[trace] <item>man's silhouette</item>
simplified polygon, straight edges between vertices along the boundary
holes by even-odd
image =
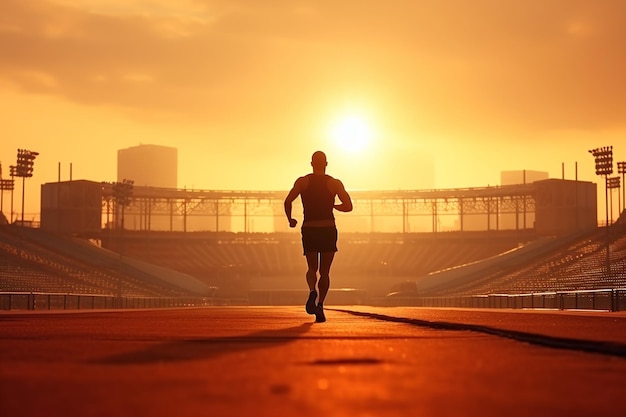
[[[317,323],[326,321],[323,308],[323,304],[330,286],[330,270],[337,247],[337,230],[333,210],[349,212],[354,208],[350,197],[341,181],[325,174],[327,164],[326,155],[320,151],[316,151],[312,156],[311,165],[313,169],[313,173],[298,178],[284,201],[284,208],[290,227],[295,228],[298,221],[292,217],[292,203],[300,194],[304,213],[304,218],[301,229],[303,248],[307,263],[306,279],[310,292],[306,305],[306,313],[315,314]],[[316,286],[319,291],[319,300],[316,306],[317,291]],[[341,204],[335,204],[335,197],[339,198]]]

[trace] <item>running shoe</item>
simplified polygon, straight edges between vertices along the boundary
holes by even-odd
[[[319,304],[318,305],[315,310],[316,322],[325,322],[326,320],[324,312],[323,305]]]
[[[309,314],[315,314],[316,312],[316,303],[317,293],[315,290],[311,290],[306,304],[306,312]]]

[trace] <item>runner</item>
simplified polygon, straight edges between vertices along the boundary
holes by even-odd
[[[316,322],[326,322],[323,305],[330,286],[330,270],[337,248],[336,244],[338,235],[333,210],[348,212],[352,211],[353,207],[350,195],[346,191],[342,182],[326,174],[327,161],[326,156],[322,151],[316,151],[312,156],[311,165],[313,169],[313,173],[298,178],[284,201],[284,209],[291,228],[297,227],[297,220],[292,217],[292,203],[300,194],[304,213],[304,219],[301,227],[303,250],[307,263],[306,280],[310,291],[306,306],[306,313],[316,315]],[[339,198],[340,204],[335,204],[335,197]],[[319,299],[316,305],[318,294]]]

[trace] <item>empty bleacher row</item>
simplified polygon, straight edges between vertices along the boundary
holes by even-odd
[[[224,241],[186,240],[177,241],[168,239],[154,241],[130,240],[124,241],[124,253],[128,256],[205,279],[221,274],[228,274],[233,273],[247,275],[282,275],[291,273],[296,268],[293,253],[288,253],[290,248],[279,244],[248,244],[240,242]]]
[[[84,293],[98,293],[98,290],[89,285],[83,285],[75,280],[63,277],[52,271],[46,271],[36,266],[30,266],[23,261],[16,261],[11,257],[4,256],[3,247],[0,247],[0,291],[7,291],[28,292],[32,291],[43,292],[58,292],[67,293],[71,292]]]
[[[473,238],[460,238],[454,237],[438,237],[389,241],[371,241],[362,243],[348,242],[342,245],[341,252],[338,256],[334,267],[336,272],[353,272],[359,275],[365,275],[369,274],[387,276],[410,277],[417,277],[435,271],[453,267],[481,260],[509,250],[517,246],[519,242],[515,239],[491,239],[483,237]]]
[[[106,253],[85,242],[66,237],[47,234],[37,229],[22,228],[11,226],[0,226],[0,291],[52,292],[109,295],[144,296],[187,295],[178,288],[156,281],[138,271],[134,271],[123,263],[116,261],[115,254]]]
[[[530,260],[523,265],[510,268],[505,264],[496,264],[491,268],[485,269],[475,274],[466,274],[462,280],[453,281],[448,284],[433,288],[424,294],[428,296],[472,295],[485,294],[514,294],[536,292],[593,290],[626,287],[626,234],[624,228],[616,226],[611,231],[609,251],[610,260],[607,274],[607,236],[604,230],[600,230],[564,246],[558,247],[536,259]]]
[[[137,263],[121,262],[122,254],[124,259],[135,259],[185,274],[209,286],[219,287],[223,296],[245,296],[250,288],[291,288],[302,285],[305,266],[299,234],[167,233],[126,232],[122,240],[102,240],[103,249],[83,239],[48,234],[37,229],[2,226],[0,230],[0,291],[27,291],[139,296],[167,296],[188,295],[188,291],[176,285],[181,276],[173,275],[164,281],[147,272],[149,268],[137,269]],[[424,296],[439,296],[579,290],[626,286],[626,234],[622,228],[614,231],[610,248],[611,276],[606,275],[606,236],[602,230],[563,239],[547,239],[545,244],[531,234],[524,235],[498,232],[488,233],[388,234],[342,234],[338,243],[339,249],[332,271],[335,284],[379,291],[384,294],[397,284],[407,280],[419,282],[424,277],[438,271],[455,270],[456,279],[437,283],[419,293]],[[517,250],[534,246],[541,248],[531,258]],[[506,259],[499,263],[493,259],[508,253]],[[483,264],[489,267],[476,269]]]
[[[246,290],[248,284],[261,288],[273,285],[292,286],[303,277],[306,267],[298,234],[284,235],[254,235],[194,233],[175,235],[135,233],[126,235],[121,249],[118,242],[108,243],[129,256],[195,276],[208,284],[222,288],[237,285]],[[448,234],[415,236],[409,235],[346,234],[341,236],[338,244],[339,252],[335,259],[332,274],[337,284],[360,288],[373,282],[383,290],[389,289],[399,282],[436,270],[448,268],[480,260],[519,246],[520,235],[494,234]]]
[[[56,259],[50,255],[49,250],[36,248],[19,238],[7,239],[7,234],[2,234],[2,241],[0,241],[0,288],[5,291],[79,292],[80,293],[108,294],[112,291],[108,288],[110,280],[99,280],[83,268],[72,266],[72,263],[64,259]]]
[[[253,239],[195,239],[179,240],[169,239],[153,240],[148,239],[126,239],[124,252],[133,257],[192,274],[223,271],[233,267],[240,273],[265,276],[274,276],[300,274],[305,267],[299,240],[272,240],[260,241]],[[389,241],[347,239],[339,242],[339,251],[333,267],[335,273],[382,275],[415,276],[432,271],[479,260],[510,249],[518,244],[515,240],[490,241],[485,240],[478,244],[458,239],[422,239],[418,241],[401,240]]]

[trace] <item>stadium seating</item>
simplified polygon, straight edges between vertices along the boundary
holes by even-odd
[[[606,248],[607,236],[603,229],[569,244],[552,249],[540,256],[510,270],[506,270],[506,265],[499,265],[493,270],[484,270],[477,276],[466,275],[461,282],[457,282],[428,291],[423,295],[434,296],[494,294],[510,294],[549,291],[568,291],[591,290],[610,288],[618,288],[626,286],[626,234],[623,227],[617,227],[612,230],[609,252],[610,256],[610,273],[607,273]]]
[[[270,286],[289,288],[302,283],[306,266],[303,256],[299,234],[269,234],[197,233],[180,234],[154,233],[133,233],[124,241],[124,250],[129,256],[189,274],[224,290],[229,286],[234,291],[236,286],[262,288]],[[513,234],[466,234],[416,235],[390,234],[342,234],[338,245],[340,249],[333,266],[333,279],[335,285],[361,288],[374,285],[376,291],[386,292],[396,283],[417,277],[426,273],[484,259],[518,246],[520,236]],[[116,247],[116,242],[110,242],[107,246]]]
[[[119,255],[94,247],[86,242],[66,237],[48,234],[36,229],[2,226],[0,233],[0,289],[7,291],[53,292],[108,295],[143,296],[188,295],[188,292],[150,276],[119,261]]]
[[[302,287],[306,268],[298,233],[280,234],[127,232],[124,237],[102,235],[102,248],[87,240],[46,233],[41,230],[5,225],[0,227],[0,291],[26,291],[139,296],[169,296],[188,295],[200,288],[219,288],[218,296],[244,297],[250,289],[289,289]],[[614,225],[610,235],[611,274],[606,271],[606,228],[579,235],[540,239],[530,233],[524,234],[504,232],[457,232],[430,234],[341,234],[332,273],[333,287],[366,289],[375,295],[384,295],[401,282],[416,282],[419,295],[428,297],[503,293],[581,290],[626,287],[626,225]]]

